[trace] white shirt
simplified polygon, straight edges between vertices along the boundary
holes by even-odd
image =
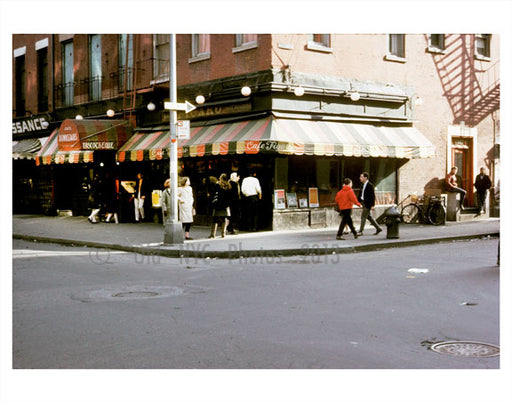
[[[365,188],[368,182],[369,181],[366,181],[363,186],[361,193],[361,200],[364,200],[364,194]]]
[[[251,196],[260,195],[261,193],[261,189],[259,180],[255,177],[251,176],[243,179],[241,190],[244,196],[248,197]]]

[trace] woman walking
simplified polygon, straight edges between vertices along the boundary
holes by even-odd
[[[352,181],[347,178],[343,181],[344,187],[336,194],[335,201],[339,208],[340,212],[340,216],[342,216],[342,220],[339,227],[336,238],[338,240],[345,240],[342,236],[345,225],[348,225],[350,229],[353,234],[355,239],[357,239],[358,235],[354,227],[351,215],[352,210],[354,203],[360,207],[362,206],[358,201],[352,189]]]
[[[212,204],[213,209],[212,218],[211,235],[208,237],[212,239],[216,237],[216,232],[219,225],[221,226],[221,235],[224,239],[226,235],[226,230],[229,222],[228,218],[230,214],[229,209],[231,201],[231,186],[228,180],[227,174],[224,173],[220,175],[218,183],[217,182]]]
[[[193,191],[190,185],[190,179],[187,177],[183,177],[180,182],[180,186],[178,189],[177,197],[178,199],[178,208],[179,220],[182,224],[184,230],[185,240],[191,240],[190,233],[190,228],[193,222],[193,206],[194,202]]]

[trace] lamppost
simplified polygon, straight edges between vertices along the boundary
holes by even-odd
[[[184,236],[182,227],[178,220],[178,202],[177,198],[178,184],[178,162],[177,153],[178,149],[177,144],[177,110],[170,109],[170,175],[171,203],[170,210],[165,219],[164,228],[164,244],[180,244],[184,243]],[[176,45],[175,38],[175,34],[170,34],[169,43],[169,51],[170,62],[169,60],[170,99],[171,103],[177,104]]]

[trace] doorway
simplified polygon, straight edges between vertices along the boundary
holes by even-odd
[[[474,206],[473,195],[473,155],[472,138],[452,138],[452,162],[451,166],[456,166],[458,170],[457,180],[458,186],[467,191],[465,203],[468,206]]]

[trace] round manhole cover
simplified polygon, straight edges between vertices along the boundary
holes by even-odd
[[[157,292],[139,291],[131,291],[127,292],[121,292],[113,295],[113,297],[130,298],[142,298],[158,296],[159,295]]]
[[[437,343],[431,346],[431,349],[436,352],[449,355],[467,357],[493,357],[499,355],[500,351],[499,347],[486,343],[462,341],[452,341],[446,342]]]

